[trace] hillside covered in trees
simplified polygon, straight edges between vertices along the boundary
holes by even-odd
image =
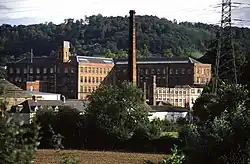
[[[81,20],[65,19],[65,22],[58,25],[52,23],[48,23],[25,26],[21,25],[17,26],[4,25],[0,26],[0,45],[1,63],[12,60],[16,60],[28,54],[28,53],[32,47],[35,56],[43,56],[53,55],[63,40],[69,40],[71,43],[71,52],[80,55],[93,55],[113,57],[120,57],[126,55],[126,51],[128,50],[128,17],[105,17],[101,15],[97,15],[95,16],[91,16]],[[218,31],[218,26],[210,25],[199,23],[191,23],[185,22],[179,23],[165,19],[161,19],[154,16],[137,16],[136,20],[137,24],[137,48],[139,56],[188,56],[199,57],[206,53],[209,47],[210,43],[216,39],[216,31]],[[235,33],[237,41],[242,48],[250,47],[250,30],[246,28],[235,28]]]

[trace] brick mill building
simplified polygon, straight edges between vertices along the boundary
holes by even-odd
[[[114,65],[113,60],[109,58],[95,57],[83,56],[79,56],[70,54],[69,49],[70,49],[69,42],[64,41],[62,46],[59,50],[57,56],[45,57],[35,57],[32,55],[28,58],[12,63],[7,63],[7,76],[9,81],[25,90],[29,90],[34,91],[58,93],[63,94],[66,98],[75,99],[85,99],[87,95],[96,89],[108,74]],[[108,82],[113,79],[108,79],[107,82]]]
[[[129,25],[129,50],[128,59],[119,59],[115,61],[109,58],[96,57],[80,56],[70,54],[69,49],[70,49],[69,42],[64,41],[62,46],[59,48],[57,56],[45,57],[35,57],[32,55],[28,58],[7,65],[7,73],[9,81],[22,88],[28,90],[44,92],[52,92],[59,93],[70,99],[85,99],[87,95],[91,94],[100,84],[118,84],[124,81],[128,81],[132,83],[143,90],[145,97],[150,104],[154,105],[158,102],[165,101],[175,106],[188,107],[192,107],[192,105],[202,92],[204,85],[208,83],[211,79],[211,65],[202,63],[198,61],[188,57],[160,58],[136,58],[136,42],[135,19],[135,11],[131,10],[130,12]]]

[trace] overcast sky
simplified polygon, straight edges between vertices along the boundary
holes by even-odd
[[[215,8],[222,0],[125,0],[121,1],[117,0],[0,0],[0,24],[29,24],[49,22],[51,21],[57,24],[62,23],[65,18],[73,18],[77,19],[82,18],[86,15],[92,15],[101,14],[105,16],[127,16],[130,9],[136,10],[136,14],[141,15],[155,15],[159,17],[163,17],[171,20],[196,22],[211,23],[215,24],[219,22],[220,18],[220,8]],[[232,17],[247,20],[250,16],[250,5],[244,5],[246,8],[239,10],[235,10]],[[250,0],[238,0],[234,2],[241,2],[250,3]],[[245,25],[248,23],[238,23],[240,25]]]

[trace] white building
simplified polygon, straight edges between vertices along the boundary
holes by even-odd
[[[188,86],[178,86],[173,88],[161,87],[156,87],[156,102],[166,102],[174,106],[183,107],[188,107],[192,108],[197,98],[199,98],[203,90],[203,88],[192,87]]]
[[[27,93],[31,95],[36,97],[37,100],[61,100],[61,94],[50,93],[40,92],[30,91],[26,91]]]

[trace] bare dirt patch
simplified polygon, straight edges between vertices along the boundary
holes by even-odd
[[[68,150],[64,150],[59,153],[63,154],[62,153],[69,155],[70,155],[72,154],[75,158],[79,160],[81,164],[142,164],[146,160],[150,160],[156,162],[160,161],[165,155],[159,154],[151,154],[133,153],[113,152],[92,151],[69,150]],[[38,150],[36,153],[36,158],[35,163],[38,164],[59,164],[60,158],[60,154],[54,150]]]

